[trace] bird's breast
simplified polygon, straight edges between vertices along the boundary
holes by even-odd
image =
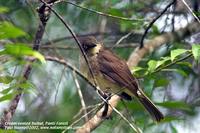
[[[92,72],[94,76],[95,80],[102,91],[112,93],[119,94],[124,91],[125,88],[123,88],[117,85],[116,83],[109,80],[101,73],[97,59],[97,55],[94,56],[90,57],[89,56],[88,60],[90,64]],[[89,70],[88,66],[85,62],[85,60],[83,60],[79,62],[84,62],[81,65],[81,71],[83,72],[84,76],[86,76],[90,81],[90,82],[94,84],[94,81],[92,76]]]

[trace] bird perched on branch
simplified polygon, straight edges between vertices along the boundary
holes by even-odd
[[[88,61],[91,67],[94,77],[97,82],[97,84],[103,92],[107,92],[109,93],[116,94],[127,100],[131,100],[133,96],[134,97],[140,102],[149,113],[152,117],[154,120],[159,121],[163,119],[164,117],[163,115],[148,97],[147,97],[139,86],[137,80],[131,73],[125,61],[121,59],[108,49],[104,48],[103,44],[99,42],[93,37],[86,37],[84,38],[80,38],[81,45],[88,59]],[[88,66],[84,60],[81,60],[81,70],[92,82],[92,76],[89,70]]]

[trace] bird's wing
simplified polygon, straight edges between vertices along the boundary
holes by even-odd
[[[121,59],[112,53],[111,51],[104,49],[105,50],[101,50],[97,57],[98,59],[99,64],[99,68],[101,72],[107,80],[111,80],[110,81],[115,83],[122,87],[129,89],[129,91],[130,91],[135,95],[137,94],[138,86],[136,80],[131,73],[125,61]]]
[[[101,72],[107,80],[111,80],[110,81],[115,83],[122,87],[124,87],[130,91],[133,95],[135,95],[145,108],[156,121],[159,121],[163,119],[164,117],[162,113],[156,107],[153,103],[143,92],[139,87],[136,80],[131,73],[125,61],[122,60],[108,50],[101,50],[99,54],[98,55],[99,68]]]

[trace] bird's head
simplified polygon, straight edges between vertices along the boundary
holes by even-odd
[[[99,53],[99,51],[102,45],[101,44],[101,43],[96,40],[95,37],[90,36],[88,37],[81,38],[79,39],[82,47],[84,51],[87,55],[94,55],[98,53]]]

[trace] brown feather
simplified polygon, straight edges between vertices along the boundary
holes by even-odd
[[[111,78],[112,78],[113,81],[120,86],[123,87],[130,89],[130,91],[136,95],[137,90],[138,86],[137,85],[136,80],[132,75],[125,61],[121,59],[115,55],[110,51],[105,49],[101,49],[97,57],[99,62],[99,68],[101,72],[102,73],[107,76]]]
[[[125,88],[129,90],[133,95],[137,97],[140,102],[142,103],[145,108],[156,121],[159,121],[164,118],[163,114],[161,113],[151,101],[144,93],[139,87],[135,78],[131,73],[125,61],[121,59],[114,54],[110,51],[103,48],[99,51],[97,58],[99,70],[104,76],[106,78],[112,82],[118,85],[122,88]],[[130,94],[129,92],[128,94]]]
[[[87,55],[94,75],[97,81],[100,88],[104,91],[113,92],[111,93],[116,93],[120,92],[121,96],[122,96],[130,100],[132,95],[133,96],[137,97],[140,102],[154,119],[157,121],[159,121],[164,118],[163,114],[159,111],[153,103],[144,93],[139,87],[137,81],[133,75],[131,73],[125,61],[121,59],[114,54],[110,51],[106,49],[93,37],[89,37],[82,40],[81,43]],[[91,75],[86,64],[81,67],[85,69],[84,72],[87,73],[88,78],[91,79]]]

